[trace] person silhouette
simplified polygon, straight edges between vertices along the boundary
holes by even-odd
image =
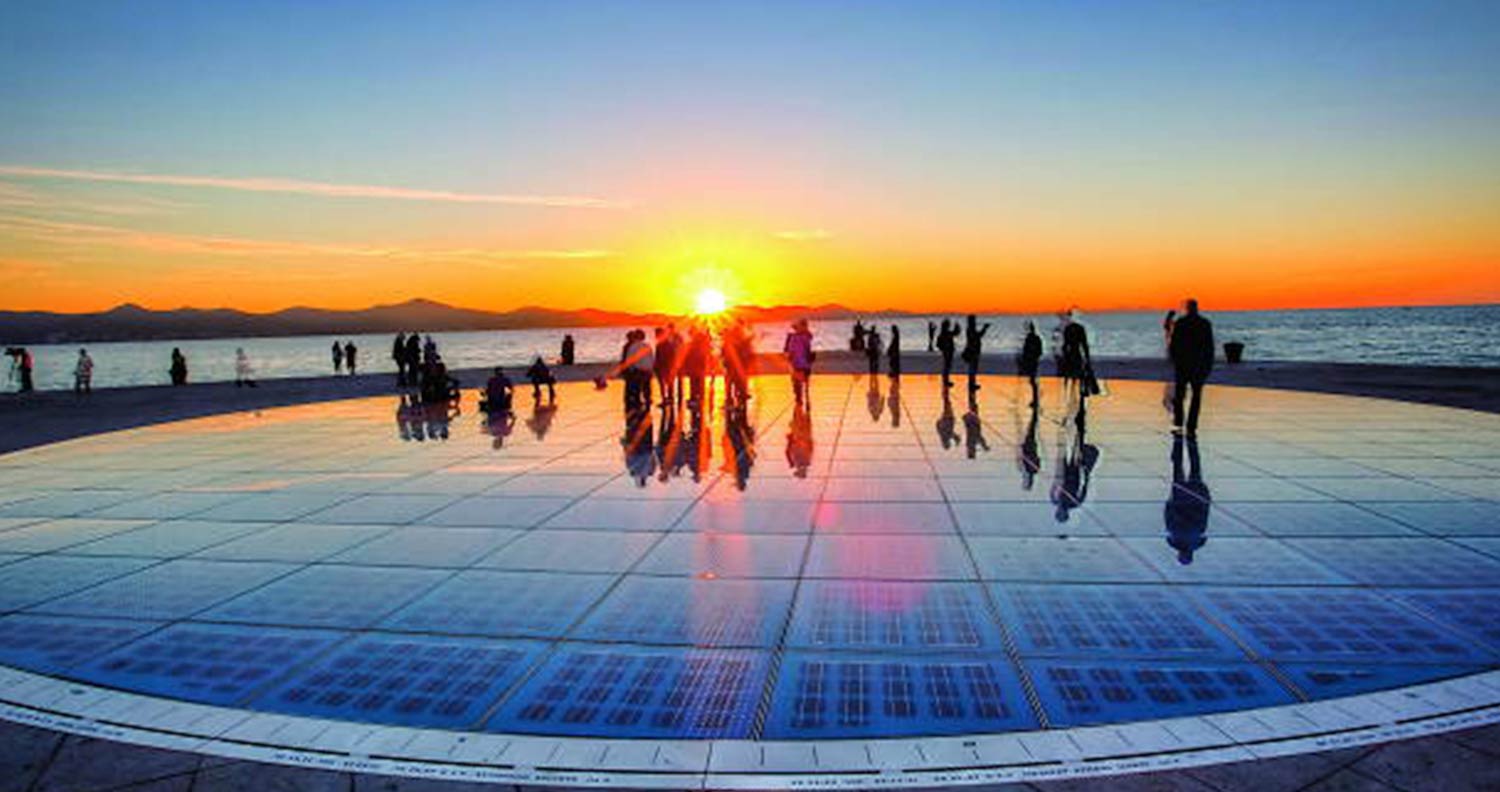
[[[1065,397],[1069,400],[1068,411],[1082,421],[1086,413],[1086,400],[1097,389],[1097,381],[1094,374],[1086,328],[1081,323],[1070,320],[1062,331],[1062,350],[1059,365],[1059,373],[1063,380]],[[1076,402],[1076,413],[1072,408]]]
[[[968,408],[962,419],[964,430],[964,442],[967,459],[976,459],[978,450],[990,451],[990,447],[983,433],[983,424],[980,417],[978,403],[973,391],[969,391]]]
[[[795,404],[806,407],[810,406],[808,390],[815,356],[811,332],[806,319],[799,319],[794,322],[792,331],[786,336],[783,351],[790,368]]]
[[[1173,482],[1164,508],[1164,517],[1167,544],[1176,550],[1179,563],[1185,565],[1192,563],[1195,552],[1205,545],[1212,500],[1210,490],[1204,481],[1197,440],[1176,436],[1174,440],[1171,454]],[[1188,469],[1184,471],[1183,460],[1185,448],[1188,456]]]
[[[880,373],[880,359],[883,353],[883,343],[877,329],[872,325],[866,332],[866,340],[864,350],[866,355],[869,375],[873,377]]]
[[[945,450],[954,447],[960,443],[960,439],[956,431],[956,419],[950,392],[946,388],[942,390],[942,409],[936,422],[935,427],[941,446]]]
[[[337,375],[342,373],[344,357],[343,356],[343,347],[336,339],[332,344],[330,353],[335,373]]]
[[[556,399],[555,387],[557,378],[552,374],[541,356],[537,355],[526,373],[527,378],[533,388],[533,400],[538,403],[541,399],[541,387],[546,386],[548,393],[548,403],[555,403]]]
[[[1021,475],[1021,485],[1024,492],[1033,489],[1035,477],[1042,469],[1037,433],[1039,422],[1039,404],[1034,401],[1029,405],[1029,419],[1027,428],[1017,449],[1017,465]]]
[[[80,348],[78,358],[75,367],[75,385],[74,390],[76,395],[84,395],[91,394],[91,385],[94,363],[92,359],[85,348]]]
[[[927,325],[927,352],[933,352],[935,348],[935,342],[937,327],[933,321],[928,320]]]
[[[253,377],[253,368],[249,359],[243,348],[237,348],[235,354],[235,368],[236,376],[235,383],[236,387],[256,387],[256,383]]]
[[[188,368],[186,356],[175,346],[171,353],[171,362],[169,373],[172,385],[177,386],[187,385],[188,375]],[[23,377],[23,388],[26,381]]]
[[[867,342],[865,328],[862,322],[857,319],[853,327],[852,333],[849,345],[850,350],[856,352],[861,352],[865,351]]]
[[[406,385],[408,376],[406,360],[406,341],[404,332],[398,332],[393,341],[391,351],[391,358],[397,368],[397,384],[399,388]],[[337,363],[335,367],[337,372]]]
[[[357,371],[357,348],[353,341],[351,340],[345,343],[344,350],[345,366],[350,376],[356,375]]]
[[[1177,318],[1177,311],[1173,309],[1166,312],[1162,321],[1163,355],[1170,368],[1171,362],[1171,341]],[[1162,399],[1163,408],[1169,413],[1173,413],[1175,382],[1169,381],[1164,384]]]
[[[679,366],[678,355],[678,342],[674,325],[668,324],[655,330],[655,350],[653,358],[653,372],[661,398],[661,405],[663,409],[675,399],[676,372]]]
[[[492,417],[498,414],[512,412],[514,385],[502,368],[497,366],[486,384],[485,391],[485,403],[480,406],[482,410],[489,413]]]
[[[956,349],[956,338],[961,331],[956,323],[952,323],[944,317],[938,332],[936,344],[942,360],[942,384],[945,389],[952,387],[951,376]]]
[[[561,343],[559,362],[561,366],[570,366],[574,365],[575,359],[575,349],[576,343],[572,334],[565,334]]]
[[[990,323],[985,323],[982,327],[977,324],[977,317],[973,314],[969,314],[966,319],[966,323],[964,332],[965,342],[961,356],[967,367],[968,387],[970,391],[978,390],[977,374],[982,355],[982,339],[990,327]]]
[[[404,356],[407,374],[406,385],[409,387],[418,385],[421,377],[421,371],[423,367],[421,343],[419,334],[413,332],[408,335],[405,343]]]
[[[1031,406],[1036,407],[1039,403],[1039,373],[1040,361],[1043,354],[1041,338],[1036,332],[1034,323],[1028,320],[1024,325],[1025,333],[1018,359],[1018,373],[1029,382],[1031,393]]]
[[[894,379],[898,378],[902,375],[901,354],[901,343],[899,326],[893,324],[890,329],[891,335],[890,342],[887,348],[887,365],[888,375]]]
[[[1173,423],[1175,433],[1185,433],[1188,438],[1196,438],[1203,388],[1213,368],[1215,355],[1212,323],[1200,314],[1197,301],[1189,298],[1185,303],[1185,315],[1178,319],[1173,328],[1169,345],[1169,351],[1174,370]],[[1190,405],[1184,423],[1184,401],[1190,388],[1192,392]]]

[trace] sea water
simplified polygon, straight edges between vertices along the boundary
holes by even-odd
[[[1246,361],[1263,360],[1500,367],[1500,305],[1321,310],[1210,312],[1218,342],[1237,341],[1246,344]],[[360,372],[395,372],[390,348],[394,333],[341,336],[302,336],[47,345],[33,345],[35,386],[41,389],[71,389],[78,347],[86,346],[95,362],[95,387],[167,384],[171,350],[177,346],[189,360],[190,382],[226,381],[235,378],[235,349],[244,348],[259,379],[332,375],[331,344],[352,341],[357,345]],[[578,362],[618,360],[625,328],[548,328],[544,329],[432,333],[448,366],[455,369],[496,366],[523,366],[539,355],[554,360],[565,332],[575,336]],[[1089,329],[1092,351],[1098,357],[1160,357],[1163,353],[1162,314],[1154,312],[1112,312],[1078,315]],[[1010,353],[1019,347],[1025,321],[1032,320],[1048,346],[1057,316],[994,315],[980,318],[993,324],[985,339],[986,353]],[[928,318],[938,322],[943,317],[907,316],[894,318],[873,316],[862,319],[877,326],[888,343],[892,323],[900,327],[903,351],[926,351]],[[816,349],[847,349],[852,321],[811,322]],[[783,324],[757,325],[757,349],[778,350],[787,327]]]

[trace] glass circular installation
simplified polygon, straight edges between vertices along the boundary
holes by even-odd
[[[745,406],[621,408],[619,389],[566,384],[553,402],[518,392],[515,414],[485,419],[467,393],[462,411],[379,397],[235,414],[96,436],[0,457],[0,664],[74,682],[220,706],[358,722],[479,732],[614,738],[798,740],[985,734],[1140,721],[1322,700],[1495,669],[1500,633],[1500,416],[1385,401],[1255,389],[1211,388],[1202,437],[1194,443],[1167,434],[1161,384],[1118,383],[1077,421],[1048,392],[1037,410],[1013,378],[986,378],[974,394],[927,377],[814,376],[808,409],[796,407],[784,378],[758,377]]]

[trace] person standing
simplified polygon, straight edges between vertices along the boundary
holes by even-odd
[[[404,355],[407,374],[407,387],[419,385],[422,372],[422,353],[419,333],[411,332],[406,338]]]
[[[236,387],[257,387],[253,377],[253,368],[243,348],[237,348],[235,355]]]
[[[357,372],[357,347],[351,339],[344,345],[344,351],[345,365],[350,376],[354,376]]]
[[[179,348],[174,347],[171,354],[171,363],[169,371],[171,382],[173,386],[182,386],[187,384],[188,372],[187,362],[185,357]]]
[[[656,331],[653,373],[657,382],[663,408],[674,402],[677,361],[677,352],[678,346],[674,326],[669,324],[664,327],[659,327]]]
[[[891,339],[887,351],[887,366],[888,376],[894,379],[900,377],[902,372],[901,365],[901,349],[899,327],[893,324],[891,328]]]
[[[1177,310],[1167,310],[1162,322],[1163,339],[1163,354],[1169,366],[1171,362],[1170,350],[1172,336],[1177,317]],[[1164,409],[1170,414],[1173,410],[1173,406],[1175,386],[1174,382],[1168,382],[1164,385],[1161,403]]]
[[[396,365],[398,372],[397,383],[398,387],[405,386],[407,381],[407,370],[405,352],[405,333],[399,331],[392,344],[391,358]]]
[[[805,409],[809,402],[809,394],[808,390],[815,356],[812,346],[812,336],[806,319],[798,319],[794,323],[784,342],[783,352],[790,366],[792,383],[796,405]]]
[[[936,324],[930,320],[927,323],[927,352],[933,352],[935,348],[935,343],[937,328]]]
[[[868,366],[868,371],[871,377],[878,375],[880,370],[880,359],[883,351],[882,340],[876,327],[872,325],[866,332],[865,350]]]
[[[1185,314],[1176,321],[1169,344],[1169,355],[1173,364],[1175,385],[1173,403],[1174,433],[1184,433],[1191,439],[1196,437],[1203,388],[1214,364],[1214,338],[1211,322],[1200,314],[1197,301],[1189,298],[1185,303]],[[1184,401],[1190,388],[1192,392],[1190,405],[1184,422]]]
[[[332,343],[331,350],[331,358],[336,375],[341,374],[343,366],[343,346],[336,340]]]
[[[1042,343],[1033,322],[1027,321],[1025,325],[1025,334],[1018,360],[1018,370],[1021,376],[1028,380],[1031,391],[1031,397],[1030,406],[1035,407],[1039,405],[1039,366],[1042,355]]]
[[[574,337],[570,334],[565,334],[561,343],[560,356],[559,361],[562,366],[570,366],[574,365],[575,357],[575,342]]]
[[[951,376],[956,349],[956,338],[960,331],[957,325],[944,318],[937,336],[936,345],[942,357],[942,382],[944,389],[952,387]]]
[[[92,359],[84,348],[80,348],[77,362],[75,366],[75,395],[91,394],[91,383],[94,364]]]
[[[965,334],[965,343],[962,353],[962,357],[967,367],[968,387],[970,391],[978,390],[977,373],[982,353],[982,341],[991,324],[985,323],[981,328],[977,322],[977,317],[973,314],[969,314],[966,319]]]

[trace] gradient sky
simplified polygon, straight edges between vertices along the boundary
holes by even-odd
[[[706,285],[759,304],[839,302],[865,309],[1032,310],[1170,305],[1190,291],[1212,308],[1500,301],[1500,2],[862,2],[428,2],[45,2],[0,6],[0,275],[0,309],[98,310],[129,300],[152,307],[359,307],[420,296],[490,310],[528,305],[680,310]]]

